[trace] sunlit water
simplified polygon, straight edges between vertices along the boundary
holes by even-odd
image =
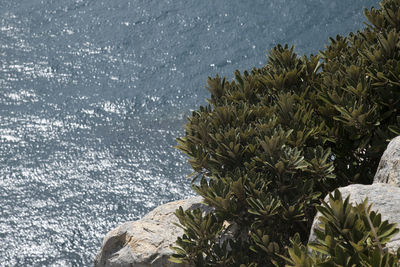
[[[184,134],[183,127],[185,117],[209,96],[204,88],[207,77],[219,73],[231,79],[234,69],[245,70],[266,63],[266,50],[278,43],[296,44],[296,52],[309,54],[323,48],[329,37],[354,31],[363,26],[362,7],[376,6],[377,1],[358,0],[350,1],[308,0],[190,1],[80,0],[0,0],[0,266],[90,266],[105,234],[111,229],[124,221],[135,220],[159,204],[193,195],[189,182],[185,177],[191,172],[184,155],[173,148],[176,138]]]

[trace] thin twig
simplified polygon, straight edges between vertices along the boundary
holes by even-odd
[[[379,240],[376,232],[373,225],[371,220],[370,219],[367,211],[366,206],[364,206],[364,210],[369,224],[371,228],[373,234],[375,238],[375,240],[377,244],[382,255],[384,255],[384,252],[381,244]]]

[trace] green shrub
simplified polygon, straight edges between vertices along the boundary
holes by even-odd
[[[299,236],[295,235],[291,240],[292,246],[288,249],[289,253],[289,258],[284,257],[288,264],[287,266],[311,267],[324,266],[359,266],[382,267],[391,267],[400,266],[400,247],[396,254],[387,251],[385,245],[389,240],[399,232],[395,224],[391,224],[387,221],[382,222],[380,214],[371,210],[372,205],[368,205],[368,199],[365,199],[363,203],[354,206],[349,203],[349,196],[343,201],[341,194],[337,189],[334,195],[330,194],[329,199],[329,204],[322,201],[322,205],[317,206],[318,211],[321,213],[319,229],[314,230],[318,241],[304,246],[301,241]]]
[[[235,72],[235,80],[229,82],[218,77],[208,79],[208,89],[211,94],[208,104],[193,112],[187,123],[185,136],[178,139],[178,148],[186,153],[194,170],[193,189],[204,198],[204,202],[215,208],[215,213],[204,216],[198,211],[176,212],[186,234],[178,240],[173,260],[201,266],[265,266],[284,263],[277,253],[284,253],[284,248],[295,233],[299,233],[300,240],[307,240],[319,197],[340,186],[355,182],[371,183],[379,160],[389,139],[400,133],[400,0],[382,1],[380,10],[373,9],[364,11],[371,24],[361,32],[344,37],[337,36],[318,56],[300,57],[295,54],[292,47],[278,45],[269,52],[267,64],[262,68],[243,73]],[[229,230],[232,236],[221,242],[217,240]],[[201,227],[197,224],[208,225],[210,220],[219,227]],[[230,228],[240,229],[233,232]]]
[[[274,253],[283,249],[293,234],[299,231],[306,237],[314,213],[313,204],[317,203],[319,192],[329,185],[326,181],[334,178],[330,149],[323,146],[328,133],[325,125],[315,113],[310,102],[309,86],[318,68],[318,57],[298,58],[291,48],[278,46],[270,53],[270,62],[262,69],[242,74],[236,73],[236,82],[229,83],[219,78],[209,79],[209,89],[211,93],[210,105],[194,112],[186,127],[186,136],[179,140],[179,148],[184,151],[191,157],[190,162],[195,170],[201,177],[199,185],[194,185],[194,189],[204,197],[206,203],[214,207],[217,219],[220,223],[224,221],[233,222],[243,231],[247,233],[241,241],[240,250],[245,252],[250,262],[258,257],[262,260],[275,257]],[[195,251],[200,255],[206,255],[200,262],[218,265],[219,259],[206,261],[209,252],[205,251]],[[235,251],[231,256],[230,262],[242,263],[243,259],[238,257],[239,253]],[[269,244],[265,239],[274,240],[274,250],[265,249]],[[192,259],[195,255],[186,255]]]
[[[318,91],[318,98],[323,101],[316,108],[323,118],[327,125],[331,129],[332,151],[339,160],[335,160],[336,174],[343,182],[371,183],[381,156],[387,145],[387,140],[392,138],[396,135],[400,135],[400,0],[388,0],[381,3],[381,9],[376,9],[365,10],[365,14],[370,23],[362,32],[352,33],[346,38],[337,36],[335,40],[331,38],[331,43],[321,54],[322,63],[321,82],[313,85]]]

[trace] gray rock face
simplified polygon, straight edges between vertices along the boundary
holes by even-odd
[[[392,140],[389,144],[382,157],[379,164],[377,172],[374,178],[374,183],[386,183],[398,186],[400,187],[400,135]]]
[[[382,183],[377,183],[370,185],[355,184],[339,188],[343,198],[346,198],[350,193],[350,202],[354,204],[359,204],[368,196],[369,203],[372,204],[372,210],[379,212],[382,216],[382,221],[387,220],[391,223],[398,223],[397,227],[400,227],[400,187]],[[386,246],[390,251],[395,252],[400,246],[400,233],[398,233]],[[314,229],[321,223],[319,217],[322,215],[318,212],[313,223],[309,239],[309,242],[315,242],[317,239],[314,233]],[[325,201],[328,201],[329,196],[325,196]]]
[[[185,265],[169,262],[168,259],[173,252],[169,247],[176,241],[177,237],[183,235],[183,230],[173,223],[178,223],[178,219],[174,214],[175,210],[181,206],[184,210],[189,209],[201,208],[204,212],[210,212],[211,208],[205,205],[201,204],[202,197],[194,197],[188,199],[167,203],[158,207],[139,220],[124,223],[108,233],[104,239],[100,250],[96,256],[95,263],[95,267],[111,267],[115,266],[124,267],[132,266],[143,267],[147,266],[158,267],[182,267]]]

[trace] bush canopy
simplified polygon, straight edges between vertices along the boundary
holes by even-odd
[[[187,154],[194,171],[192,183],[195,191],[204,198],[204,202],[214,208],[214,213],[204,215],[199,210],[189,211],[177,210],[177,215],[185,234],[177,240],[172,260],[199,266],[260,266],[281,265],[284,261],[278,254],[287,255],[286,247],[291,244],[290,240],[297,232],[299,240],[304,243],[308,237],[319,199],[335,188],[353,183],[371,184],[381,156],[389,140],[400,133],[400,0],[385,0],[380,3],[380,9],[365,9],[365,15],[369,22],[363,31],[330,39],[330,43],[318,55],[298,56],[293,47],[278,45],[269,51],[266,66],[241,73],[236,71],[234,80],[230,82],[218,76],[208,79],[208,89],[211,95],[206,105],[193,112],[185,127],[185,135],[179,139],[177,148]]]

